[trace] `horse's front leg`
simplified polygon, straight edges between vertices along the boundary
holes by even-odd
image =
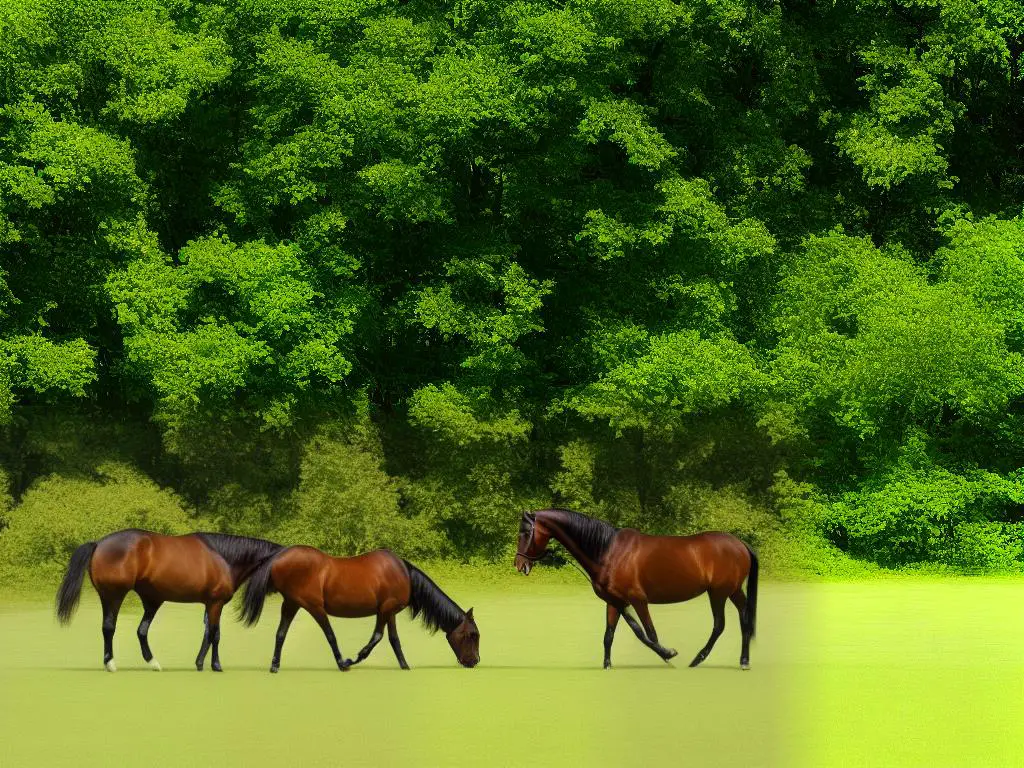
[[[397,630],[396,613],[392,613],[389,617],[387,622],[389,639],[392,648],[398,662],[402,670],[408,670],[409,666],[404,656]]]
[[[607,603],[607,607],[606,628],[604,636],[604,669],[612,667],[611,656],[611,649],[614,637],[615,630],[620,617],[620,609],[611,603]]]
[[[636,619],[629,612],[625,608],[622,612],[623,617],[638,639],[646,646],[656,653],[666,662],[676,655],[675,650],[671,651],[663,647],[655,641],[649,639],[644,630]]]
[[[660,645],[659,641],[647,603],[643,602],[632,603],[636,611],[648,638],[654,645],[653,647],[666,662],[677,655],[677,651]]]

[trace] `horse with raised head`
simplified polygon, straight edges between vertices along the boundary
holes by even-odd
[[[419,614],[429,630],[443,630],[459,664],[473,668],[479,661],[479,630],[473,617],[473,610],[464,611],[418,568],[384,549],[353,557],[334,557],[312,547],[297,546],[287,548],[260,566],[247,585],[242,608],[242,619],[249,627],[259,620],[267,594],[276,591],[284,597],[270,672],[278,672],[282,648],[290,625],[300,607],[305,609],[321,627],[341,671],[366,659],[380,640],[386,624],[391,645],[401,669],[409,669],[402,650],[396,626],[396,615],[408,605],[414,618]],[[344,659],[329,621],[329,616],[356,618],[376,616],[375,628],[367,645],[360,650],[355,660]]]
[[[61,624],[69,623],[79,602],[84,576],[87,571],[101,601],[105,668],[112,673],[116,671],[112,643],[121,604],[128,592],[136,591],[145,610],[137,632],[143,658],[155,670],[161,670],[148,644],[148,631],[157,611],[165,601],[205,604],[203,640],[196,661],[197,670],[202,670],[208,650],[212,647],[212,670],[221,671],[219,655],[220,621],[223,606],[260,563],[283,548],[279,544],[260,539],[213,533],[196,533],[179,536],[171,536],[136,529],[114,532],[97,541],[82,544],[74,551],[56,597],[56,613]]]
[[[667,662],[678,653],[661,645],[648,609],[649,604],[684,602],[705,593],[709,595],[714,623],[710,639],[689,665],[697,666],[707,658],[725,627],[725,601],[730,599],[738,610],[742,632],[741,669],[749,669],[749,647],[755,628],[759,564],[755,554],[745,543],[730,534],[713,532],[687,536],[650,536],[633,529],[617,529],[608,523],[570,510],[548,509],[522,514],[514,567],[527,576],[535,563],[545,555],[550,538],[558,540],[580,564],[589,578],[596,594],[607,603],[606,627],[604,637],[604,668],[610,667],[613,637],[620,616],[624,618],[639,640]],[[641,620],[639,624],[628,612],[633,607]],[[747,578],[747,595],[741,588]]]

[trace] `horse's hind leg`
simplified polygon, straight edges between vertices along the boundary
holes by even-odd
[[[155,671],[161,671],[161,666],[154,658],[148,642],[148,632],[152,621],[157,611],[162,604],[160,600],[154,600],[143,598],[142,601],[144,609],[144,614],[138,628],[137,633],[143,658]]]
[[[747,599],[741,588],[736,590],[730,597],[738,611],[741,625],[742,635],[742,645],[740,661],[741,668],[745,670],[750,668],[749,659],[749,649],[751,637],[751,631],[746,612]]]
[[[713,648],[717,640],[724,630],[725,624],[724,608],[726,596],[715,592],[708,592],[714,621],[712,632],[706,645],[696,656],[691,663],[690,667],[696,667],[705,660]]]
[[[195,661],[197,671],[202,671],[204,664],[206,655],[209,648],[210,642],[209,608],[204,611],[204,632],[201,646]]]
[[[204,634],[200,649],[195,662],[198,671],[202,671],[208,650],[212,647],[212,656],[211,669],[216,672],[222,671],[219,658],[219,649],[220,629],[219,622],[224,602],[215,602],[207,605],[204,617]]]
[[[633,604],[649,640],[653,643],[655,649],[666,663],[678,653],[675,649],[670,649],[660,645],[647,603],[640,602]]]
[[[359,663],[368,657],[382,638],[386,619],[384,613],[378,613],[374,630],[372,635],[366,646],[361,649],[352,664]]]
[[[402,670],[408,670],[409,668],[403,653],[397,630],[396,614],[392,613],[387,621],[389,641]]]
[[[347,671],[352,662],[343,658],[334,633],[326,613],[322,608],[315,608],[311,611],[308,607],[307,609],[321,628],[330,646],[335,658],[336,663],[341,671]]]
[[[220,619],[223,606],[223,602],[217,602],[210,605],[207,612],[208,620],[209,641],[212,651],[211,670],[215,672],[222,672],[219,656],[220,624]]]
[[[124,592],[100,594],[103,617],[102,624],[102,631],[104,642],[104,666],[110,672],[116,672],[117,670],[114,660],[113,647],[113,639],[116,627],[118,613],[125,595]]]
[[[270,669],[270,673],[278,673],[282,649],[291,623],[299,608],[299,604],[286,600],[282,603],[281,612],[281,617],[276,636],[274,652]]]

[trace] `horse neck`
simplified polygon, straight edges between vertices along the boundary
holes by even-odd
[[[542,512],[537,515],[545,524],[552,536],[562,544],[587,572],[592,580],[596,577],[600,564],[588,554],[572,534],[571,527],[568,523],[568,518],[555,512]]]

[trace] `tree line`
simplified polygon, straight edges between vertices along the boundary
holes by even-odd
[[[650,531],[732,530],[769,552],[767,561],[831,573],[861,563],[1020,570],[1024,554],[1024,154],[1024,8],[1015,0],[841,0],[566,0],[559,2],[340,0],[0,0],[0,486],[0,548],[20,564],[56,563],[73,544],[122,524],[185,530],[200,520],[232,532],[296,538],[340,552],[388,543],[414,555],[505,557],[521,510],[556,504]]]

